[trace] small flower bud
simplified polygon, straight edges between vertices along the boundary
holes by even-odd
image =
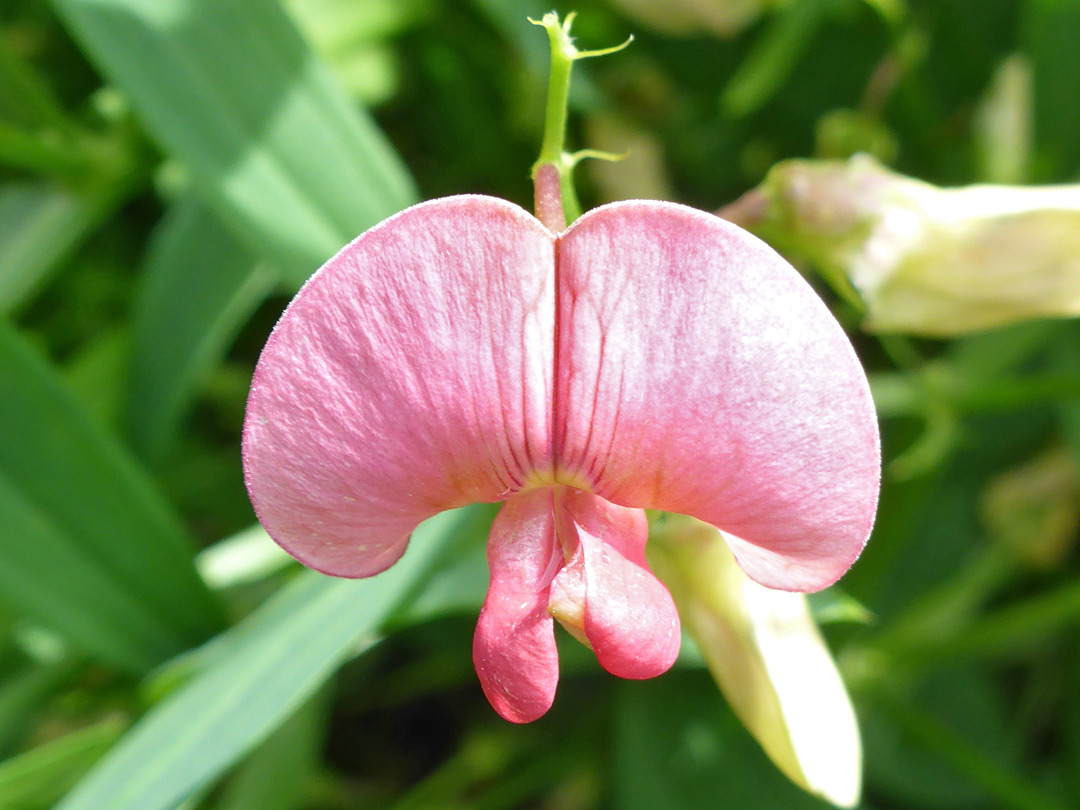
[[[810,615],[804,594],[766,588],[750,579],[738,565],[723,533],[705,523],[684,516],[666,515],[651,525],[649,559],[654,571],[669,589],[686,629],[695,640],[709,668],[736,714],[781,771],[800,787],[839,806],[852,807],[858,803],[861,786],[861,746],[855,714],[835,664]]]
[[[980,505],[980,512],[991,539],[1012,551],[1021,562],[1034,568],[1053,568],[1061,563],[1073,546],[1080,523],[1080,486],[1076,461],[1071,452],[1064,447],[1056,447],[996,477],[985,490]]]
[[[904,332],[942,338],[1029,319],[1080,315],[1080,185],[1036,187],[981,185],[946,190],[890,171],[862,154],[846,162],[790,161],[776,165],[760,187],[718,213],[758,234],[790,256],[810,262],[841,292],[854,287],[866,306],[865,329],[877,332]]]

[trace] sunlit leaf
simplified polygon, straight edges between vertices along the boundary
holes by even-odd
[[[208,547],[198,554],[196,564],[200,574],[211,588],[218,589],[255,582],[281,570],[294,561],[284,550],[273,541],[261,525],[256,524]]]
[[[469,508],[436,516],[418,529],[404,558],[384,573],[367,580],[337,580],[307,571],[250,617],[211,645],[211,654],[202,661],[205,670],[149,712],[79,787],[58,806],[64,810],[167,810],[216,777],[268,735],[325,681],[327,677],[363,643],[369,643],[383,622],[423,579],[432,561],[452,538],[482,531],[489,519],[485,509]]]
[[[223,354],[241,325],[276,284],[276,273],[257,262],[250,251],[240,246],[230,232],[195,197],[187,196],[173,206],[161,224],[152,245],[134,305],[128,424],[132,444],[145,459],[160,462],[174,444],[184,411],[192,401],[203,376]]]
[[[355,235],[415,200],[410,178],[376,126],[347,100],[322,64],[311,55],[289,18],[274,0],[220,0],[194,3],[183,0],[53,0],[53,5],[105,76],[123,90],[154,139],[189,169],[196,189],[254,255],[270,260],[295,286]]]
[[[310,778],[319,763],[326,724],[327,702],[325,694],[317,694],[258,747],[232,778],[215,810],[293,810],[300,807],[306,780]]]
[[[116,719],[110,719],[50,741],[7,761],[0,763],[0,807],[24,810],[49,808],[96,761],[103,755],[122,733],[124,724]]]
[[[23,183],[0,186],[0,312],[9,312],[23,304],[96,223],[100,212],[85,198],[57,186],[40,183]]]
[[[9,327],[0,325],[0,488],[0,599],[61,634],[72,646],[123,668],[140,672],[205,638],[220,622],[215,603],[196,572],[185,533],[149,481],[125,454],[82,412],[45,362],[31,351]]]

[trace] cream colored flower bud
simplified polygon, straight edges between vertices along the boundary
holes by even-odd
[[[1074,455],[1066,446],[1057,446],[995,477],[986,488],[980,501],[980,513],[991,540],[1011,550],[1019,561],[1036,568],[1052,568],[1061,564],[1073,548],[1080,523],[1080,472]]]
[[[830,653],[812,619],[804,594],[769,589],[754,582],[741,570],[720,531],[686,516],[666,515],[651,526],[648,553],[653,570],[671,592],[685,628],[695,640],[709,668],[738,717],[781,771],[805,790],[843,808],[857,805],[861,789],[861,744],[853,708]]]
[[[981,185],[946,190],[887,170],[867,156],[857,156],[846,162],[791,161],[776,165],[761,186],[719,213],[751,230],[793,256],[810,261],[840,290],[847,281],[859,293],[868,310],[864,328],[878,332],[900,332],[945,337],[1038,317],[1080,315],[1080,185],[1036,187]]]
[[[783,4],[778,0],[673,0],[660,4],[652,0],[615,0],[614,4],[623,12],[641,24],[669,34],[680,35],[691,35],[701,33],[710,33],[727,38],[735,35],[751,24],[768,8]]]

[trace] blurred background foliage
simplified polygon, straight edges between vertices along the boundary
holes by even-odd
[[[524,20],[550,7],[524,0],[4,0],[0,23],[0,808],[82,810],[424,808],[748,808],[824,808],[784,779],[735,719],[695,655],[653,682],[616,682],[571,642],[563,649],[564,675],[554,710],[528,728],[502,723],[486,705],[472,671],[469,639],[487,581],[482,550],[490,509],[450,513],[424,525],[403,564],[370,582],[332,581],[291,564],[254,525],[239,469],[239,430],[247,387],[260,346],[288,298],[317,266],[357,233],[414,201],[452,193],[487,192],[532,207],[528,171],[538,147],[546,79],[546,38]],[[810,600],[847,680],[864,730],[866,808],[1063,808],[1080,806],[1080,580],[1075,542],[1080,521],[1080,323],[1034,320],[947,341],[863,334],[852,306],[811,277],[850,331],[871,378],[882,421],[886,465],[880,516],[868,549],[839,587]],[[630,50],[580,66],[573,92],[572,143],[631,154],[623,163],[583,165],[578,184],[586,206],[626,197],[666,198],[714,211],[760,183],[775,162],[792,157],[844,158],[865,151],[896,171],[938,184],[1075,182],[1080,171],[1080,1],[1060,0],[579,0],[576,33],[586,48],[636,37]]]

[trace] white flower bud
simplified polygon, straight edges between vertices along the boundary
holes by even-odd
[[[1035,187],[980,185],[946,190],[887,170],[865,155],[843,162],[791,161],[777,165],[759,188],[719,213],[755,232],[794,257],[810,261],[838,288],[848,281],[866,303],[865,329],[878,332],[904,332],[941,338],[1033,318],[1080,315],[1080,185]]]

